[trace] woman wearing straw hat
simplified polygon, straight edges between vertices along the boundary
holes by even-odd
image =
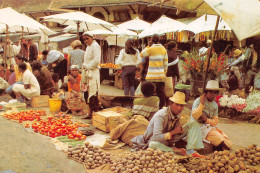
[[[159,149],[163,151],[169,151],[177,153],[177,154],[186,155],[186,151],[183,149],[178,149],[172,146],[176,143],[181,140],[186,136],[187,138],[187,144],[186,148],[189,153],[193,157],[204,158],[206,156],[201,156],[193,150],[203,148],[199,126],[193,122],[189,122],[182,126],[180,122],[180,114],[186,104],[185,101],[185,94],[181,92],[177,91],[173,96],[169,98],[169,106],[158,111],[155,114],[151,120],[144,134],[135,137],[130,141],[133,143],[133,147],[141,149],[151,148],[155,149]]]
[[[78,65],[78,66],[81,70],[82,66],[82,63],[83,65],[85,51],[82,50],[81,47],[82,49],[82,44],[80,40],[75,40],[70,44],[73,49],[73,50],[69,52],[68,63],[68,67],[70,67],[72,65]]]
[[[232,142],[230,140],[226,135],[226,134],[217,128],[216,126],[218,123],[218,106],[216,102],[215,103],[215,99],[217,95],[222,89],[223,88],[219,88],[219,84],[218,81],[214,80],[210,80],[207,84],[205,89],[205,93],[200,97],[195,100],[192,107],[191,121],[193,121],[199,124],[200,126],[201,133],[202,137],[202,140],[211,144],[216,147],[217,150],[231,149]],[[199,88],[200,93],[202,90],[202,88]]]

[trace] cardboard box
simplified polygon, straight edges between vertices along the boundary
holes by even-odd
[[[93,126],[105,132],[109,132],[118,125],[126,121],[123,114],[118,112],[123,112],[128,111],[130,110],[120,107],[114,107],[112,108],[104,109],[104,110],[97,112],[95,112],[94,111],[92,120]]]
[[[51,98],[47,95],[39,95],[41,96],[34,97],[31,99],[30,104],[33,108],[44,107],[49,107],[49,98]]]

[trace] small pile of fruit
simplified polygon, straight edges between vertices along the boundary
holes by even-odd
[[[21,123],[24,121],[31,121],[35,120],[39,121],[41,120],[41,116],[45,116],[46,114],[47,113],[43,110],[26,110],[28,111],[23,111],[16,113],[4,114],[2,115],[8,119],[17,120],[18,120],[20,124]]]
[[[69,146],[68,150],[67,151],[67,157],[79,162],[85,164],[86,168],[89,169],[93,169],[102,165],[105,164],[111,163],[110,153],[105,153],[99,148],[101,147],[95,146],[93,145],[88,142],[85,142],[85,145],[77,145],[74,149],[73,146]]]
[[[121,66],[111,63],[106,63],[102,64],[99,64],[100,67],[106,67],[115,68],[119,68]]]
[[[50,116],[46,118],[49,120],[45,121],[42,121],[36,122],[31,125],[32,129],[34,129],[34,132],[39,133],[43,135],[49,136],[53,138],[60,136],[64,136],[68,135],[69,140],[70,139],[81,140],[85,140],[86,138],[87,137],[80,132],[77,132],[79,126],[80,127],[87,127],[90,125],[81,123],[80,122],[74,123],[71,121],[72,117],[67,115],[62,116],[64,117],[54,117]]]

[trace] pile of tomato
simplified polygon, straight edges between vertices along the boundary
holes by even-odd
[[[39,121],[41,120],[41,116],[45,116],[46,114],[47,113],[43,110],[29,110],[25,111],[22,111],[18,113],[3,114],[5,115],[2,115],[8,119],[18,120],[21,124],[24,121],[31,121],[35,120]]]
[[[39,133],[43,135],[49,136],[53,138],[60,136],[64,136],[68,135],[68,138],[78,140],[85,140],[86,138],[87,137],[80,132],[77,132],[79,126],[80,127],[86,127],[90,126],[88,124],[84,124],[80,122],[76,122],[74,123],[71,121],[72,117],[68,115],[62,113],[62,112],[57,114],[54,116],[49,116],[46,121],[42,120],[41,116],[45,116],[46,112],[43,110],[29,110],[27,111],[22,111],[18,113],[4,114],[5,115],[2,115],[8,119],[18,120],[21,124],[23,121],[31,121],[35,120],[38,122],[33,122],[31,125],[28,123],[25,124],[25,128],[30,128],[30,127],[35,131],[33,132]]]
[[[31,126],[34,131],[34,132],[42,134],[53,138],[61,136],[61,135],[64,136],[68,135],[68,138],[78,140],[85,140],[86,138],[87,137],[80,132],[77,132],[78,128],[79,127],[83,127],[88,126],[87,124],[79,123],[73,123],[71,120],[72,117],[67,115],[60,117],[54,117],[50,116],[46,118],[49,120],[43,121],[42,120],[37,123],[36,122],[31,125]]]

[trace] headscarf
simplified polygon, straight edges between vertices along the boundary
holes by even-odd
[[[75,67],[78,71],[79,70],[79,66],[77,65],[71,65],[70,69],[75,69]]]
[[[50,64],[58,60],[60,57],[61,55],[64,59],[64,55],[60,52],[55,50],[53,50],[49,51],[49,52],[46,59],[49,64],[50,62]]]

